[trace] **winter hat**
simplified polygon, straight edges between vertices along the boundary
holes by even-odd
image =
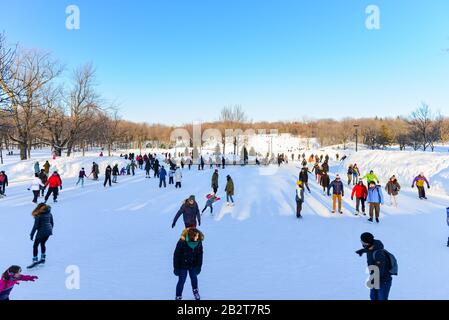
[[[195,197],[196,196],[192,195],[188,198],[188,200],[192,200],[195,201]]]
[[[336,179],[341,177],[340,176],[338,173],[336,176]]]
[[[372,244],[374,243],[374,237],[371,233],[367,232],[364,233],[360,235],[362,236],[360,238],[363,243]]]

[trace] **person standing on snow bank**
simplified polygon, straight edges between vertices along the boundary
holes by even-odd
[[[36,264],[38,261],[38,251],[39,245],[41,248],[41,259],[38,263],[45,263],[46,257],[46,243],[51,235],[54,225],[53,217],[51,213],[51,207],[41,203],[33,210],[32,215],[34,218],[34,224],[32,230],[30,234],[30,238],[33,242],[34,235],[37,232],[34,242],[33,249],[33,264]],[[29,266],[33,268],[33,265]]]
[[[379,222],[380,209],[380,205],[384,205],[384,199],[381,186],[376,184],[374,181],[371,181],[369,185],[368,192],[367,202],[369,203],[369,211],[370,217],[368,220],[369,222],[373,222],[374,213],[375,211],[376,221],[378,224]]]
[[[302,209],[302,205],[304,201],[304,185],[303,181],[299,180],[298,180],[296,184],[296,194],[295,198],[296,202],[296,217],[298,218],[302,218],[301,213]]]
[[[216,168],[212,176],[211,182],[211,186],[214,194],[216,194],[218,190],[219,185],[218,184],[218,177],[219,179],[218,171]]]
[[[344,197],[344,187],[339,175],[337,173],[335,181],[334,179],[329,186],[327,191],[327,195],[330,196],[330,189],[333,189],[333,193],[332,198],[333,196],[333,202],[332,213],[335,213],[336,209],[336,204],[338,200],[338,210],[340,214],[343,214],[342,209],[342,197]]]
[[[40,170],[40,165],[38,161],[36,161],[34,165],[34,173],[35,173],[39,174]]]
[[[47,181],[45,185],[45,187],[49,187],[46,195],[44,199],[45,199],[44,203],[46,203],[51,194],[53,194],[53,200],[56,204],[59,191],[59,187],[62,191],[62,182],[59,175],[56,170],[54,172]]]
[[[397,207],[397,197],[401,188],[401,187],[397,180],[395,176],[393,175],[390,179],[388,183],[386,185],[385,189],[390,197],[390,202],[391,206]]]
[[[49,164],[48,159],[43,166],[43,168],[45,172],[45,173],[48,177],[50,168],[50,162]]]
[[[388,300],[390,290],[392,283],[392,275],[397,275],[397,262],[394,256],[384,249],[384,247],[381,241],[374,239],[374,236],[370,233],[366,232],[361,235],[361,241],[363,248],[355,252],[361,257],[365,252],[367,256],[367,264],[370,271],[370,300]]]
[[[424,183],[428,184],[427,185],[427,188],[430,189],[430,185],[423,172],[422,172],[417,176],[415,177],[412,184],[412,187],[413,189],[416,183],[418,190],[419,199],[427,199],[425,192]]]
[[[182,294],[185,282],[188,274],[191,280],[193,294],[196,300],[200,300],[200,296],[198,290],[198,281],[197,277],[201,271],[203,259],[203,247],[202,243],[204,240],[204,235],[197,228],[186,228],[183,232],[174,252],[173,261],[174,273],[179,279],[176,288],[176,300],[182,300]]]
[[[77,180],[76,187],[81,181],[81,186],[84,187],[84,180],[85,176],[87,179],[87,176],[86,176],[84,168],[82,168],[79,173],[78,182]]]
[[[213,204],[221,199],[222,198],[217,197],[215,193],[211,193],[206,196],[207,200],[207,201],[204,207],[201,212],[202,214],[209,206],[210,210],[211,215],[213,212]]]
[[[33,193],[33,203],[37,203],[37,200],[39,196],[40,192],[41,189],[45,186],[42,182],[37,173],[35,173],[35,177],[34,177],[30,186],[28,189],[29,191],[30,189]]]
[[[188,199],[186,199],[179,210],[175,216],[172,224],[172,228],[174,228],[178,219],[182,214],[184,222],[186,229],[191,227],[196,228],[198,220],[198,226],[202,225],[201,224],[201,217],[198,205],[195,200],[195,196],[191,195]]]
[[[14,286],[21,281],[29,281],[34,282],[38,277],[36,276],[22,275],[21,272],[22,271],[20,266],[13,265],[6,270],[2,275],[0,282],[0,301],[8,301],[11,292]]]
[[[357,184],[353,187],[351,196],[351,200],[355,199],[354,198],[354,194],[356,197],[356,211],[355,215],[358,215],[360,212],[360,205],[361,203],[362,211],[363,215],[366,215],[365,210],[365,202],[367,199],[368,194],[368,190],[366,186],[364,185],[362,180],[359,180]]]
[[[226,194],[227,198],[227,206],[232,205],[233,207],[234,203],[233,197],[234,195],[234,184],[232,179],[230,175],[227,175],[227,183],[225,189]],[[229,202],[229,198],[230,199],[232,203]]]
[[[182,172],[179,166],[177,166],[176,169],[174,176],[175,180],[175,188],[181,188],[182,176]]]
[[[379,184],[380,183],[378,178],[377,175],[375,175],[373,170],[371,170],[370,173],[369,173],[364,176],[360,178],[362,180],[366,178],[367,182],[367,185],[370,185],[370,183],[375,181]]]

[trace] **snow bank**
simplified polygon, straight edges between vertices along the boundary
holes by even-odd
[[[381,181],[383,186],[392,175],[396,175],[400,184],[404,188],[410,188],[414,177],[423,171],[432,186],[432,193],[437,194],[449,195],[449,155],[445,153],[434,153],[415,151],[393,151],[371,150],[365,150],[357,152],[347,152],[348,157],[345,163],[344,168],[351,163],[357,163],[362,175],[367,174],[371,169],[375,172]]]

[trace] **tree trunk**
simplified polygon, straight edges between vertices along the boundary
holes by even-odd
[[[70,157],[72,152],[73,147],[73,143],[71,140],[67,145],[67,157]]]
[[[19,143],[20,157],[21,160],[27,160],[27,145],[24,143]]]

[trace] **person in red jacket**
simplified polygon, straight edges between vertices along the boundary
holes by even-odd
[[[53,194],[53,201],[57,203],[58,192],[59,194],[59,188],[62,189],[62,184],[61,179],[58,173],[55,171],[50,177],[45,184],[45,187],[49,186],[48,190],[47,194],[46,194],[44,203],[46,203],[51,194]]]
[[[355,199],[354,198],[354,194],[356,197],[356,211],[355,215],[358,215],[359,211],[360,205],[361,204],[363,215],[366,215],[365,210],[365,202],[367,198],[368,192],[367,187],[364,185],[362,180],[359,180],[358,182],[353,188],[351,196],[351,200]]]

